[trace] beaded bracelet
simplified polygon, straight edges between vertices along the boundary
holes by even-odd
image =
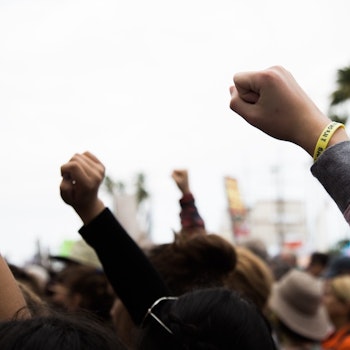
[[[332,121],[324,129],[321,134],[318,140],[315,148],[313,157],[314,161],[316,161],[326,148],[332,136],[337,129],[341,127],[345,128],[344,124],[337,122]]]

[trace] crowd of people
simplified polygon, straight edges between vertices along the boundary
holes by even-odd
[[[181,227],[171,242],[143,247],[133,240],[99,196],[99,189],[105,177],[105,166],[90,151],[72,156],[61,168],[60,193],[63,201],[74,209],[83,223],[79,231],[81,244],[90,249],[91,259],[63,259],[60,270],[51,270],[44,276],[14,265],[0,257],[0,348],[5,350],[122,349],[134,350],[159,349],[217,350],[221,349],[342,350],[350,349],[350,256],[332,256],[325,252],[312,252],[308,266],[299,266],[294,256],[270,257],[264,247],[247,244],[233,244],[218,234],[207,232],[204,220],[199,213],[190,184],[188,170],[174,169],[172,177],[181,194],[179,202]],[[275,66],[265,70],[237,73],[230,91],[231,97],[230,108],[254,127],[277,139],[291,142],[305,150],[314,160],[311,171],[338,206],[346,221],[350,223],[350,157],[350,140],[343,124],[334,122],[323,114],[284,67]]]

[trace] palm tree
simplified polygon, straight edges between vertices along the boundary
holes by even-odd
[[[149,204],[146,200],[150,198],[149,192],[146,190],[145,183],[146,176],[142,173],[138,173],[136,176],[136,180],[134,184],[134,191],[137,208],[137,214],[138,218],[141,222],[141,225],[147,236],[150,236],[151,228],[151,213],[150,208],[146,205]],[[111,177],[107,175],[104,180],[104,188],[108,195],[112,196],[113,202],[113,207],[116,208],[116,197],[126,195],[126,186],[124,182],[120,181],[116,181]]]
[[[138,173],[136,179],[136,197],[138,205],[142,203],[143,201],[149,197],[149,194],[145,188],[145,175],[142,173]]]
[[[125,191],[125,185],[124,183],[120,181],[118,182],[114,181],[110,176],[106,176],[104,180],[104,184],[105,188],[107,191],[107,193],[113,196],[115,193],[115,191],[118,191],[120,193],[124,193]]]
[[[349,116],[345,106],[344,105],[350,98],[350,66],[347,66],[341,69],[338,69],[336,82],[337,86],[336,90],[332,93],[330,97],[331,99],[329,111],[328,115],[332,120],[344,123],[344,125],[347,121]],[[341,111],[339,113],[339,106]]]

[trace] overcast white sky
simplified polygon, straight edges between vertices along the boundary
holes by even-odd
[[[127,182],[139,171],[146,174],[148,189],[152,197],[154,238],[157,242],[171,240],[171,229],[178,227],[179,193],[170,176],[172,169],[179,167],[188,169],[198,206],[209,230],[219,232],[226,207],[223,182],[224,175],[237,176],[243,198],[248,205],[274,194],[275,188],[271,170],[276,164],[280,164],[283,183],[288,184],[283,194],[301,198],[317,197],[320,204],[327,198],[309,172],[311,159],[301,150],[292,145],[274,140],[249,126],[229,109],[229,89],[234,73],[244,70],[256,70],[279,64],[287,67],[322,110],[327,111],[329,95],[335,86],[336,70],[350,64],[349,21],[350,2],[346,0],[249,0],[181,0],[175,1],[153,0],[143,1],[81,0],[0,0],[0,78],[1,152],[2,172],[0,186],[0,251],[14,261],[31,254],[36,238],[53,248],[64,238],[79,238],[77,232],[81,224],[72,210],[61,201],[59,194],[60,166],[76,152],[92,151],[106,164],[108,176]],[[343,221],[339,213],[337,219],[342,230]]]

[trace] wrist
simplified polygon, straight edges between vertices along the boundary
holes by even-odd
[[[191,202],[195,199],[194,198],[191,192],[189,192],[185,194],[184,193],[181,199],[180,200],[180,204],[185,204],[189,202]]]
[[[187,193],[191,193],[189,186],[181,186],[180,189],[181,189],[181,193],[184,195],[189,194]]]
[[[322,114],[321,115],[317,114],[313,114],[311,115],[308,111],[307,117],[303,118],[300,125],[297,125],[297,131],[295,139],[296,139],[295,143],[299,145],[302,148],[312,157],[314,156],[314,151],[317,144],[319,138],[325,128],[331,121],[329,118]]]
[[[328,147],[332,146],[338,143],[345,141],[349,141],[349,137],[345,129],[346,128],[338,128],[334,133],[328,144]]]
[[[96,199],[93,203],[90,203],[87,207],[76,209],[78,208],[74,208],[77,213],[81,219],[84,225],[88,224],[90,222],[96,217],[105,209],[105,205],[104,204],[100,199]]]
[[[344,124],[338,122],[332,121],[327,124],[320,134],[313,152],[314,163],[318,158],[328,147],[340,142],[348,140],[348,137],[345,128]]]

